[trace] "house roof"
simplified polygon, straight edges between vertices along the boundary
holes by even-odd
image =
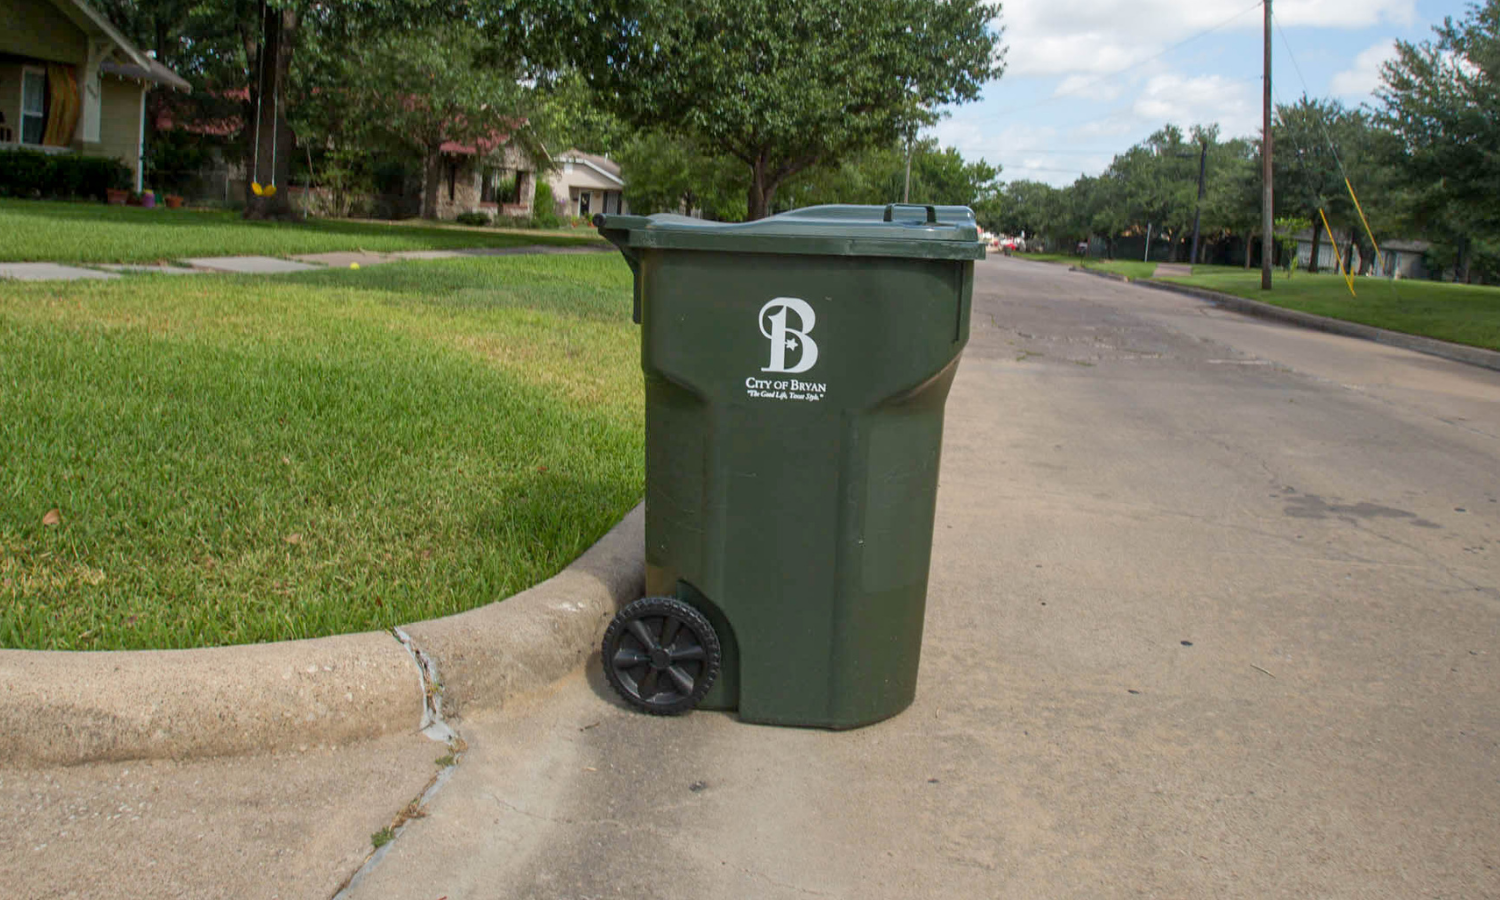
[[[130,64],[121,64],[106,60],[100,67],[101,71],[121,77],[152,82],[185,92],[191,92],[191,85],[171,70],[153,58],[147,58],[149,65],[144,67]]]
[[[189,83],[131,42],[101,13],[84,0],[50,0],[53,4],[90,37],[107,39],[126,60],[124,63],[106,59],[101,65],[101,70],[109,73],[165,85],[177,90],[192,91]]]
[[[82,30],[87,33],[106,37],[113,43],[137,66],[145,67],[149,66],[150,58],[120,33],[104,15],[83,0],[52,0],[50,1]]]
[[[1431,247],[1430,242],[1422,240],[1412,240],[1397,239],[1381,242],[1381,249],[1405,252],[1422,253]]]
[[[480,138],[471,143],[463,143],[456,141],[445,141],[440,148],[440,152],[444,154],[457,155],[487,155],[504,146],[509,142],[511,135],[505,132],[493,131],[489,135]]]
[[[583,166],[594,171],[608,180],[623,187],[625,183],[622,176],[619,164],[603,156],[592,154],[583,153],[575,149],[560,155],[555,159],[559,163],[572,163]]]

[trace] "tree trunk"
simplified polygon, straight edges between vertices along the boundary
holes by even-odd
[[[422,219],[437,220],[438,214],[439,192],[442,186],[442,156],[439,147],[430,148],[424,159],[424,170],[421,215]]]
[[[767,162],[763,152],[756,159],[752,167],[752,176],[748,191],[747,221],[753,221],[766,217],[777,186],[775,182],[771,181],[767,169]]]
[[[1245,259],[1244,266],[1247,271],[1251,268],[1251,264],[1254,246],[1255,232],[1252,230],[1247,236],[1245,240]]]
[[[1312,232],[1312,240],[1310,258],[1306,270],[1310,274],[1314,274],[1318,272],[1318,267],[1321,237],[1321,222],[1314,221]]]
[[[291,44],[295,37],[297,19],[294,11],[267,8],[264,18],[259,60],[252,75],[252,92],[257,102],[255,125],[250,135],[251,149],[248,159],[251,183],[262,185],[263,194],[257,196],[251,188],[247,196],[245,219],[293,219],[288,180],[294,145],[293,135],[287,122],[284,95],[291,55]]]

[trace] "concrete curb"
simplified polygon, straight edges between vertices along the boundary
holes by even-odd
[[[1077,266],[1070,266],[1069,271],[1120,282],[1131,283],[1132,279],[1126,275],[1105,271],[1095,270]]]
[[[176,651],[76,652],[0,650],[0,759],[11,765],[71,765],[89,762],[218,756],[297,750],[315,744],[340,744],[420,729],[430,720],[425,677],[412,653],[390,633],[372,632],[281,643]],[[469,612],[402,628],[446,685],[438,713],[502,705],[519,692],[540,687],[566,674],[587,658],[614,609],[639,596],[644,583],[643,507],[638,507],[562,573],[511,598]]]
[[[436,662],[441,683],[441,710],[445,716],[501,706],[511,697],[545,686],[572,671],[597,649],[607,623],[619,608],[643,595],[645,579],[644,550],[644,505],[639,506],[621,520],[609,533],[560,574],[508,600],[447,617],[414,624],[404,629],[415,645]]]
[[[1387,330],[1284,308],[1225,293],[1152,279],[1137,279],[1133,284],[1191,296],[1214,303],[1232,311],[1335,334],[1368,340],[1399,348],[1500,371],[1500,352]]]

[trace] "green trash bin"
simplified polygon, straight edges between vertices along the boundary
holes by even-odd
[[[746,722],[850,729],[896,715],[914,699],[924,618],[945,401],[969,333],[973,262],[985,254],[968,207],[894,206],[816,206],[745,224],[718,224],[677,216],[598,215],[594,224],[625,256],[635,274],[635,318],[641,325],[646,394],[646,598],[622,610],[605,634],[604,665],[608,679],[628,702],[648,712],[671,714],[692,708],[735,709]]]

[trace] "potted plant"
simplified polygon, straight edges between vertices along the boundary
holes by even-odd
[[[156,206],[155,193],[152,189],[147,189],[142,192],[140,205],[144,208],[153,208]]]
[[[106,202],[110,205],[125,205],[130,193],[128,189],[110,187],[106,189]]]
[[[168,209],[180,209],[184,204],[184,199],[181,195],[171,194],[166,194],[164,200]]]

